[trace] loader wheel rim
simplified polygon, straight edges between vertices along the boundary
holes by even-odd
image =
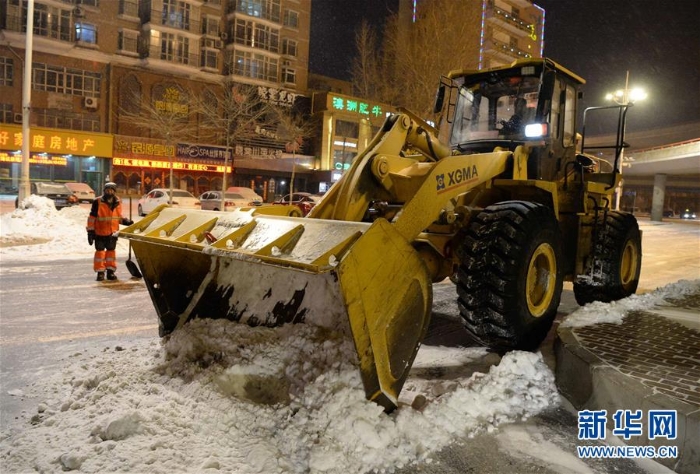
[[[636,268],[637,270],[639,256],[638,251],[632,240],[628,240],[626,243],[622,253],[620,272],[621,283],[626,286],[636,278]]]
[[[556,259],[556,255],[552,246],[546,242],[537,247],[531,258],[529,263],[526,281],[526,294],[528,309],[530,313],[533,317],[541,317],[546,313],[554,297],[557,276]]]

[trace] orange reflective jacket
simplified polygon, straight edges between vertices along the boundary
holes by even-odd
[[[103,200],[103,195],[93,201],[91,211],[88,218],[87,225],[87,231],[94,230],[96,235],[101,236],[107,236],[111,235],[119,230],[119,225],[122,219],[121,201],[115,196],[114,202],[110,203]]]

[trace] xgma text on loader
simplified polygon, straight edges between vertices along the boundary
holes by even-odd
[[[611,196],[620,179],[618,168],[627,106],[616,106],[618,132],[611,163],[586,153],[585,135],[576,134],[577,100],[582,79],[548,59],[531,59],[484,71],[454,71],[440,81],[435,111],[443,113],[439,130],[407,111],[388,117],[378,134],[306,218],[267,216],[254,211],[223,213],[162,208],[120,232],[131,241],[160,321],[160,335],[167,335],[194,318],[223,318],[248,324],[271,326],[301,322],[352,331],[367,397],[392,410],[429,324],[432,301],[432,283],[450,277],[455,281],[458,304],[466,328],[483,344],[498,349],[536,349],[553,323],[564,281],[572,281],[578,304],[620,299],[636,291],[641,265],[641,235],[634,216],[610,209]],[[611,112],[607,107],[586,110],[583,123],[592,112]],[[509,119],[516,110],[523,115],[518,122]]]

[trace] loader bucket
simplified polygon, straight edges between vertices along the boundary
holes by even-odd
[[[158,209],[140,221],[121,231],[119,235],[129,238],[159,318],[160,335],[165,336],[194,318],[222,318],[252,325],[277,326],[287,323],[308,323],[339,330],[349,329],[355,342],[363,382],[367,397],[389,410],[396,407],[398,396],[427,328],[432,304],[432,285],[423,262],[411,245],[385,220],[379,219],[372,224],[329,220],[254,215],[254,211],[229,213],[166,208]]]

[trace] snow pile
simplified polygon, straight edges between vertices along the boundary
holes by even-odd
[[[81,253],[90,254],[92,251],[86,240],[86,233],[85,229],[89,210],[78,206],[67,207],[57,211],[52,200],[41,196],[31,195],[22,202],[19,208],[10,213],[0,215],[0,245],[3,249],[2,256],[21,253],[23,257],[27,254],[26,250],[20,247],[28,245],[37,245],[32,251],[32,256],[61,255],[63,249],[69,249],[74,256],[74,250],[85,250]]]
[[[131,347],[74,354],[67,362],[62,374],[31,387],[38,394],[54,394],[52,399],[41,400],[31,425],[18,426],[0,436],[0,460],[5,472],[80,470],[84,472],[123,471],[162,473],[218,471],[240,473],[337,473],[388,472],[420,460],[426,460],[457,438],[493,429],[503,423],[525,419],[558,402],[553,376],[538,353],[511,352],[487,372],[449,379],[449,393],[436,387],[446,382],[438,377],[410,377],[410,392],[427,400],[421,411],[403,403],[389,416],[379,406],[365,399],[352,341],[336,333],[306,325],[291,325],[276,329],[255,328],[219,320],[195,320],[161,345],[154,341],[137,342]],[[476,360],[486,354],[482,348],[430,348],[434,351],[419,351],[417,367],[440,366],[442,358],[432,358],[444,349],[461,360]]]
[[[635,294],[621,300],[608,303],[595,302],[588,304],[566,317],[560,326],[575,328],[594,324],[605,323],[621,324],[625,316],[632,311],[647,310],[656,306],[662,306],[670,298],[680,298],[687,295],[700,293],[700,279],[694,280],[681,280],[645,294]]]

